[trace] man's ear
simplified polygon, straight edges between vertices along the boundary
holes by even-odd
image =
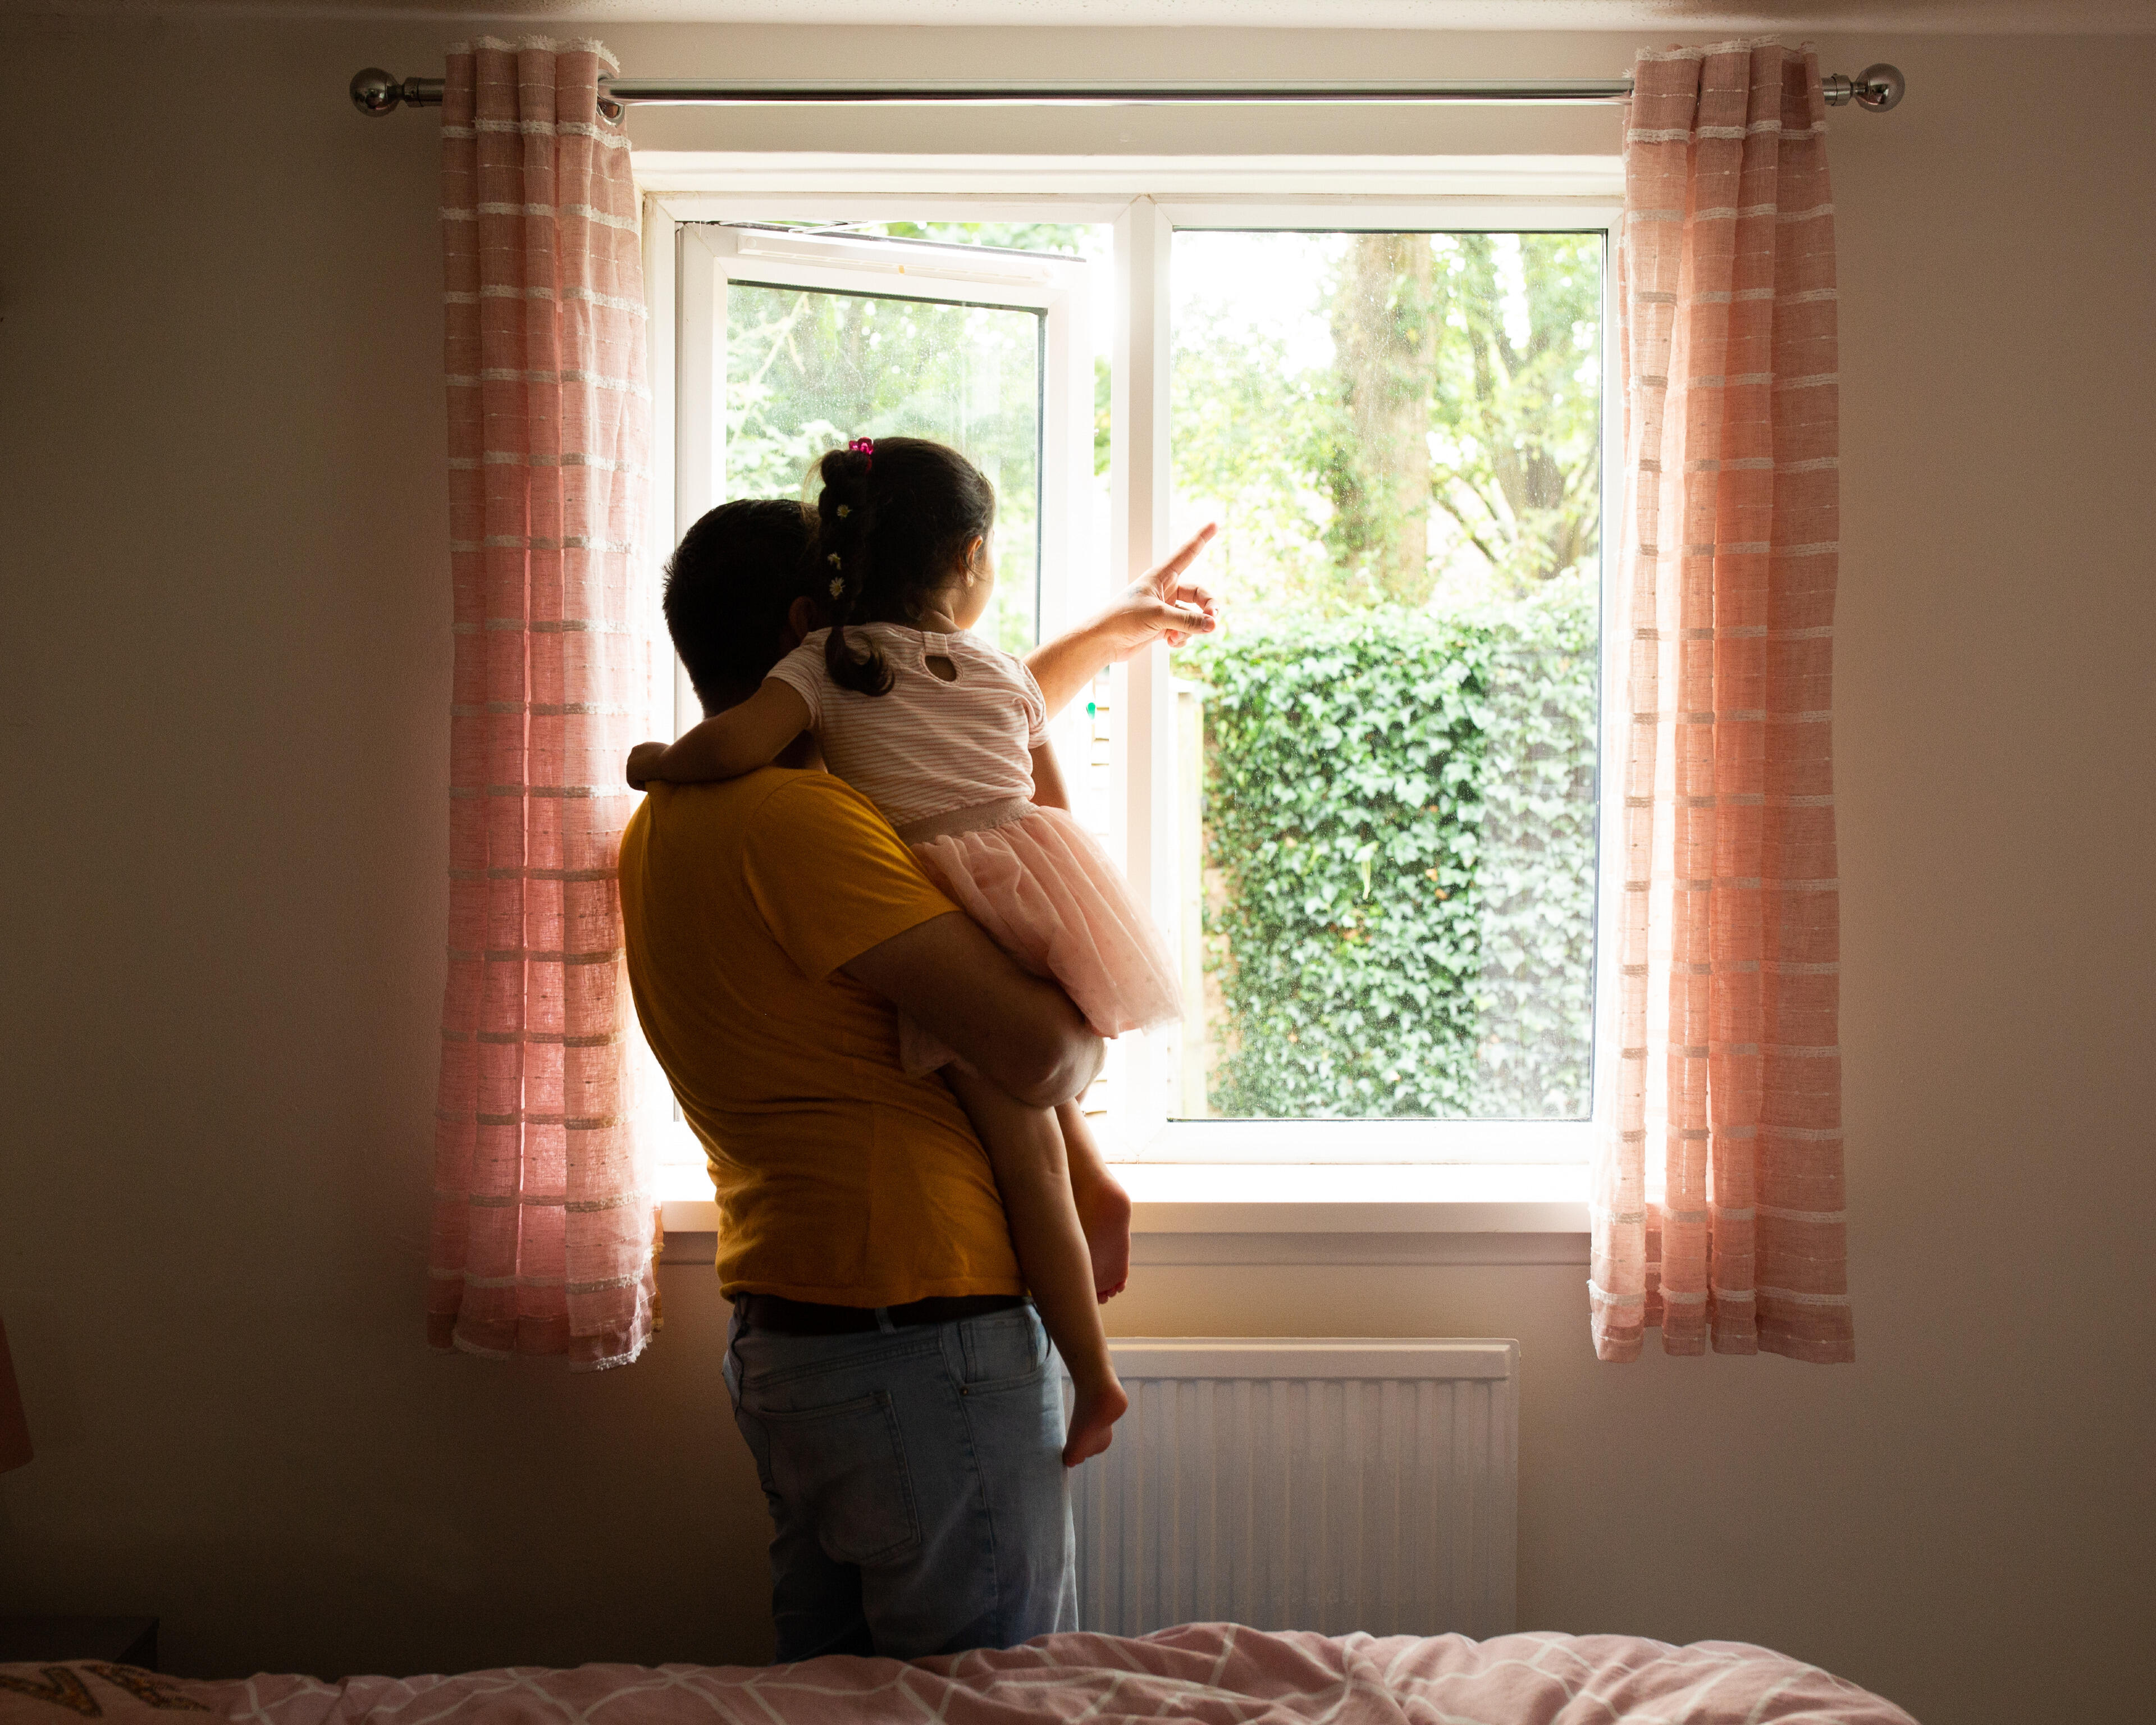
[[[790,652],[800,644],[808,634],[826,625],[820,608],[814,598],[807,596],[795,598],[789,607],[784,634],[784,651]]]

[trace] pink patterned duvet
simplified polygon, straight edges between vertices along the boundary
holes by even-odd
[[[1477,1643],[1456,1636],[1373,1640],[1195,1624],[1134,1640],[1082,1633],[1046,1637],[1019,1648],[915,1661],[838,1657],[769,1668],[592,1665],[566,1671],[517,1668],[418,1678],[352,1677],[335,1685],[292,1675],[213,1681],[167,1678],[96,1662],[0,1666],[0,1722],[67,1725],[68,1715],[143,1724],[179,1710],[274,1725],[436,1725],[450,1721],[508,1725],[817,1725],[865,1720],[940,1721],[947,1725],[1021,1725],[1019,1722],[1172,1720],[1232,1725],[1320,1721],[1332,1725],[1914,1725],[1901,1709],[1825,1672],[1759,1647],[1724,1641],[1678,1647],[1630,1637],[1521,1634]]]

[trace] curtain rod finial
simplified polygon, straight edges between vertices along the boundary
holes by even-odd
[[[369,67],[356,73],[350,82],[350,96],[356,108],[363,114],[376,116],[389,114],[399,105],[403,95],[402,83],[382,69]]]
[[[1906,94],[1906,80],[1900,69],[1883,62],[1866,68],[1856,79],[1855,99],[1860,105],[1875,112],[1884,112],[1895,107]]]
[[[1822,80],[1826,105],[1837,107],[1852,101],[1871,112],[1886,112],[1897,105],[1906,92],[1906,80],[1899,68],[1883,63],[1871,65],[1853,78],[1847,74],[1834,74]]]

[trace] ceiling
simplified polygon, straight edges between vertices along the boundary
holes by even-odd
[[[0,0],[0,13],[218,14],[302,18],[366,17],[548,22],[902,25],[1182,26],[1509,30],[1617,30],[1655,28],[1685,34],[1800,31],[2067,34],[2156,33],[2156,0],[1785,0],[1773,8],[1745,5],[1742,0]]]

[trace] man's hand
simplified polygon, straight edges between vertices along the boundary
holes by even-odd
[[[634,746],[628,756],[626,771],[627,781],[634,789],[643,790],[657,775],[669,745],[656,742],[644,742]]]
[[[1218,531],[1215,524],[1208,523],[1176,552],[1137,582],[1093,619],[1035,650],[1026,661],[1041,687],[1051,716],[1070,701],[1103,665],[1126,660],[1161,639],[1177,647],[1194,635],[1211,633],[1219,626],[1216,601],[1208,588],[1188,578],[1188,570]]]

